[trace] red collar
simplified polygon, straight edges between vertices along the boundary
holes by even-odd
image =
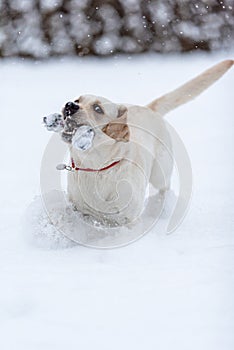
[[[75,163],[72,157],[71,160],[71,168],[76,171],[80,171],[93,172],[98,172],[103,171],[109,169],[113,167],[119,163],[120,163],[120,160],[116,161],[105,167],[98,169],[86,168],[82,168],[76,167]]]

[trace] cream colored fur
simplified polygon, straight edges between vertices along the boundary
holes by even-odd
[[[165,192],[170,186],[170,181],[173,165],[173,161],[170,152],[170,136],[162,116],[182,104],[186,103],[200,94],[224,74],[233,64],[233,60],[226,60],[216,65],[177,89],[155,100],[145,107],[128,105],[119,105],[111,102],[105,98],[88,95],[82,96],[78,99],[80,110],[73,116],[82,123],[91,125],[95,131],[94,143],[91,149],[82,152],[70,146],[70,154],[78,167],[99,169],[110,164],[116,160],[121,160],[119,164],[107,170],[100,172],[69,172],[68,177],[68,194],[70,199],[79,211],[84,214],[91,215],[99,221],[113,225],[123,225],[134,221],[141,215],[144,205],[147,188],[150,182],[158,191]],[[104,114],[97,114],[92,107],[95,103],[102,107]],[[110,137],[104,131],[111,129],[114,122],[119,122],[121,126],[109,132]],[[127,128],[129,138],[125,138]],[[119,136],[115,135],[116,129]],[[106,129],[106,125],[111,126]]]

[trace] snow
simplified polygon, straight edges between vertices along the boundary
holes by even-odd
[[[224,53],[213,55],[161,56],[148,55],[100,60],[94,58],[53,61],[41,63],[23,62],[12,60],[2,61],[0,67],[1,84],[0,93],[2,122],[0,182],[1,186],[0,259],[1,268],[0,313],[1,331],[0,348],[5,350],[50,349],[130,349],[192,349],[232,350],[234,345],[234,303],[233,298],[234,276],[233,237],[234,225],[233,214],[234,206],[233,159],[234,135],[232,110],[233,88],[233,70],[229,72],[217,83],[193,102],[172,112],[167,119],[180,135],[189,153],[193,169],[193,196],[188,214],[180,227],[172,235],[166,235],[164,228],[169,219],[165,216],[149,233],[132,244],[118,249],[106,250],[91,249],[73,244],[60,235],[54,236],[40,202],[39,174],[41,160],[47,143],[52,135],[42,126],[42,117],[58,110],[66,102],[83,94],[90,93],[103,96],[117,102],[145,104],[228,56]],[[44,226],[44,237],[39,234]]]
[[[94,131],[87,125],[81,125],[77,130],[72,139],[72,145],[79,150],[86,150],[92,147],[94,136]]]
[[[53,114],[48,115],[50,116],[43,117],[43,121],[48,131],[60,132],[64,127],[63,123],[63,119],[62,115],[57,113],[53,113]]]

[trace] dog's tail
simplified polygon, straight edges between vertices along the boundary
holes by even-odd
[[[180,87],[173,91],[169,93],[158,98],[147,105],[147,107],[157,112],[162,116],[179,106],[195,98],[196,97],[211,85],[217,80],[234,64],[234,60],[225,60],[207,70],[195,78],[189,81]]]

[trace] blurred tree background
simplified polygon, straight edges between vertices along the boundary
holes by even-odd
[[[196,50],[204,50],[208,51],[231,48],[234,43],[234,0],[198,0],[194,1],[180,0],[151,0],[147,1],[133,0],[0,0],[0,57],[9,57],[16,56],[34,58],[47,58],[53,56],[75,56],[95,55],[104,56],[119,53],[126,53],[130,54],[150,51],[166,53],[171,52],[186,52]]]

